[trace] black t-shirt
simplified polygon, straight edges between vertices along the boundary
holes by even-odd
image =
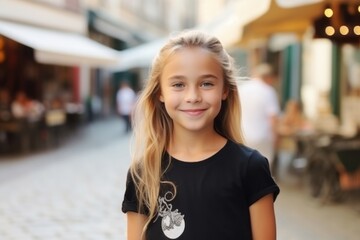
[[[166,240],[170,239],[189,240],[201,239],[212,240],[231,240],[235,239],[242,240],[252,239],[249,206],[266,195],[274,193],[274,201],[279,193],[279,188],[271,176],[267,159],[258,152],[243,145],[228,141],[224,147],[212,156],[202,161],[196,162],[186,162],[171,158],[171,163],[164,176],[164,180],[168,180],[176,184],[176,197],[172,199],[173,192],[167,185],[161,186],[157,215],[151,222],[146,233],[146,240]],[[124,213],[131,211],[138,212],[138,206],[133,181],[128,177],[127,186],[122,207]],[[167,161],[170,157],[166,154],[163,161]]]

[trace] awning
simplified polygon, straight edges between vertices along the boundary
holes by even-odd
[[[99,67],[112,66],[118,63],[117,53],[118,52],[110,48],[79,34],[51,30],[47,30],[40,28],[2,21],[0,21],[0,34],[8,38],[34,49],[35,60],[41,63],[71,66],[86,65],[94,67]]]
[[[88,9],[89,23],[89,27],[94,29],[99,32],[116,39],[126,42],[128,46],[132,46],[140,44],[154,39],[150,37],[148,32],[143,30],[141,31],[133,27],[129,26],[129,24],[123,22],[126,20],[120,20],[123,18],[116,18],[99,10]]]
[[[210,22],[206,24],[196,27],[196,29],[202,30],[211,34],[219,38],[225,48],[230,48],[235,45],[242,34],[242,26],[265,13],[269,7],[269,0],[244,0],[242,1],[230,1],[222,10],[219,15]],[[113,71],[123,71],[131,68],[144,67],[149,67],[151,64],[153,59],[167,39],[168,38],[161,38],[161,39],[146,43],[136,47],[134,47],[120,51],[118,55],[119,61],[115,68],[112,68]]]
[[[282,7],[284,8],[288,8],[302,6],[304,5],[316,3],[326,1],[324,0],[276,0],[277,4]]]
[[[271,0],[271,3],[267,11],[261,16],[243,27],[243,35],[239,42],[239,46],[247,43],[251,39],[267,38],[274,33],[287,33],[291,32],[300,35],[304,33],[312,23],[315,18],[322,14],[324,6],[324,1],[312,0],[301,1],[299,0],[295,0],[289,1],[285,6],[286,0]]]
[[[150,42],[134,47],[124,50],[118,52],[118,63],[112,70],[115,72],[120,71],[124,71],[133,68],[142,68],[149,67],[157,53],[158,53],[166,40],[165,38],[161,38],[161,39]]]
[[[215,36],[220,40],[225,48],[229,48],[233,47],[242,36],[243,32],[243,26],[257,18],[263,14],[268,10],[270,4],[269,0],[244,0],[242,1],[230,1],[224,8],[222,12],[209,23],[204,26],[199,26],[198,28]]]

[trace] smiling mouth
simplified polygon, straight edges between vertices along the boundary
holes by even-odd
[[[201,114],[206,110],[204,109],[190,109],[186,110],[183,110],[181,111],[187,114],[192,116],[196,116]]]

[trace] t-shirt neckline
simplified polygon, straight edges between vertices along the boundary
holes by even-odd
[[[223,151],[224,152],[226,148],[230,145],[230,140],[227,140],[225,144],[216,152],[212,155],[202,160],[193,162],[189,162],[181,160],[178,159],[172,156],[167,152],[166,153],[166,157],[171,157],[171,162],[176,165],[186,167],[198,167],[207,165],[211,163],[220,157]]]

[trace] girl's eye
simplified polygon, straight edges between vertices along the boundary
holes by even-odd
[[[184,87],[184,84],[182,83],[174,83],[172,86],[176,88],[180,88]]]
[[[211,87],[215,85],[211,82],[204,82],[200,85],[203,87]]]

